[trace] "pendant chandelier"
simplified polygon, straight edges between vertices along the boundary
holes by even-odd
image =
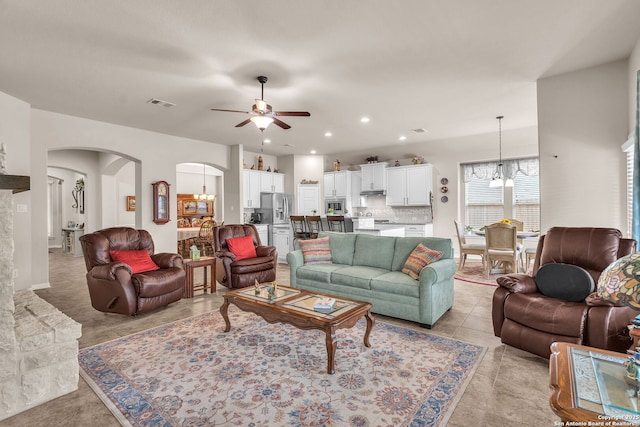
[[[489,185],[491,188],[500,187],[513,187],[514,183],[512,178],[506,178],[504,172],[503,168],[503,164],[501,154],[502,147],[501,136],[501,122],[504,116],[497,116],[496,118],[499,122],[499,161],[495,171]]]
[[[207,165],[203,164],[203,181],[202,194],[194,194],[193,197],[198,200],[214,200],[216,196],[212,194],[207,194],[206,185],[206,175],[205,170],[206,166]]]

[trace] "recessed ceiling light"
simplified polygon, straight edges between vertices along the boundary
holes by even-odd
[[[266,144],[272,143],[271,142],[271,140],[269,139],[265,139],[262,141]]]
[[[363,117],[360,119],[361,123],[366,123],[370,122],[370,118],[368,117]]]
[[[403,135],[404,136],[400,136],[398,139],[401,141],[403,141],[407,139],[407,137]]]
[[[419,128],[411,130],[416,133],[424,133],[429,132],[426,129],[422,128]]]
[[[332,132],[326,131],[328,132],[325,132],[324,136],[327,137],[331,137],[333,135]]]
[[[312,150],[311,149],[310,154],[316,154],[316,150]]]

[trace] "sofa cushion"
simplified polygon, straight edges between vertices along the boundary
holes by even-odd
[[[452,258],[452,245],[450,239],[429,237],[405,237],[401,238],[397,238],[396,242],[391,271],[401,271],[409,255],[419,243],[434,250],[442,252],[443,254],[441,259]]]
[[[353,265],[355,266],[345,267],[332,272],[331,277],[331,282],[337,285],[341,285],[365,289],[370,289],[370,280],[389,272],[387,270],[376,268]]]
[[[353,265],[374,267],[387,270],[391,270],[392,262],[396,239],[395,237],[389,237],[373,236],[365,234],[356,234],[355,251],[353,257]]]
[[[418,280],[421,272],[424,267],[440,259],[443,254],[442,252],[433,250],[425,246],[421,243],[419,243],[408,257],[401,271],[409,276],[413,279]]]
[[[124,250],[110,250],[109,252],[112,260],[116,262],[122,262],[130,266],[133,274],[150,271],[154,271],[159,269],[159,267],[151,258],[147,250],[132,250],[128,251]]]
[[[253,243],[253,235],[248,235],[241,237],[227,239],[226,242],[228,246],[230,251],[235,255],[237,261],[249,258],[253,258],[257,257],[255,247]]]
[[[327,283],[331,283],[331,273],[347,266],[339,264],[310,264],[299,267],[296,271],[296,279],[303,279],[312,280],[318,282]]]
[[[320,232],[318,237],[322,237],[329,236],[333,263],[349,265],[353,265],[353,259],[355,247],[356,235],[351,233],[327,232]]]
[[[304,264],[320,264],[322,263],[327,264],[332,262],[332,258],[331,249],[328,236],[322,238],[303,240],[299,240],[298,243],[303,254]]]
[[[418,298],[419,296],[419,282],[413,279],[406,274],[396,271],[392,272],[389,272],[371,279],[370,286],[372,290]]]
[[[568,301],[581,302],[590,294],[595,291],[595,284],[593,279],[589,273],[584,269],[575,265],[559,263],[548,263],[539,268],[536,274],[535,281],[540,292],[548,297],[560,299]]]

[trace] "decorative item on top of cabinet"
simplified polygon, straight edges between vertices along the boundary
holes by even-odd
[[[259,156],[258,159],[258,170],[263,170],[263,160],[262,156]]]
[[[412,158],[412,162],[414,165],[423,164],[424,162],[424,157],[421,155],[417,155]]]
[[[367,163],[377,163],[378,161],[378,156],[368,156],[370,157],[366,157],[366,159]]]

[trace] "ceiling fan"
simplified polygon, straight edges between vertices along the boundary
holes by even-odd
[[[278,119],[277,116],[299,116],[310,117],[310,112],[294,111],[273,111],[272,106],[264,101],[264,85],[269,79],[265,76],[258,76],[257,79],[261,86],[261,99],[255,99],[255,103],[252,107],[252,112],[246,111],[212,108],[211,111],[234,112],[248,114],[252,114],[252,117],[239,123],[234,127],[242,127],[252,121],[262,132],[272,123],[284,129],[289,129],[291,126]]]

